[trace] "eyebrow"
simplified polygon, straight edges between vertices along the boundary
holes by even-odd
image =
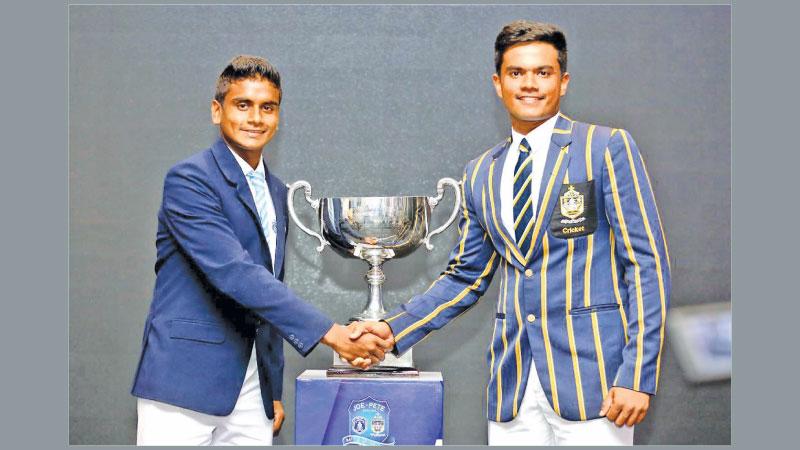
[[[252,99],[245,97],[233,97],[231,101],[235,103],[244,102],[250,103],[254,103]],[[267,105],[277,106],[280,104],[279,103],[275,101],[268,101],[268,102],[261,103]]]
[[[542,66],[535,67],[531,69],[529,69],[533,71],[545,69],[554,70],[554,67],[549,65],[544,65]],[[519,66],[508,66],[505,71],[518,70],[522,71],[527,70],[524,68]]]

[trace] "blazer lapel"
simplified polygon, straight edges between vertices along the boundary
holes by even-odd
[[[487,208],[487,217],[491,234],[494,242],[508,248],[513,257],[510,262],[519,269],[523,269],[525,264],[524,255],[522,255],[516,242],[514,235],[510,235],[503,224],[502,220],[501,207],[502,202],[501,193],[501,179],[504,165],[509,153],[508,148],[511,142],[510,136],[504,143],[498,146],[493,153],[491,162],[489,164],[487,182],[488,191],[487,196],[488,204],[484,206]],[[498,248],[503,255],[503,248]]]
[[[221,136],[212,147],[211,151],[216,161],[228,183],[234,187],[238,198],[245,206],[250,213],[251,217],[255,224],[263,245],[267,246],[266,240],[252,194],[241,168],[231,153]],[[267,261],[270,266],[271,269],[271,262]]]
[[[559,114],[551,139],[539,192],[537,214],[532,236],[533,244],[526,256],[526,261],[530,261],[537,253],[540,246],[543,234],[547,232],[547,227],[562,183],[568,166],[570,156],[568,150],[572,139],[571,135],[574,122]]]
[[[221,136],[215,143],[212,148],[212,153],[216,160],[218,165],[229,184],[235,187],[236,192],[239,199],[247,208],[250,212],[253,218],[257,223],[260,221],[254,201],[247,182],[241,168],[231,153]]]
[[[269,188],[276,216],[276,242],[274,272],[275,277],[278,277],[281,272],[284,258],[285,244],[286,216],[283,211],[286,211],[286,190],[279,179],[272,175],[268,172]]]

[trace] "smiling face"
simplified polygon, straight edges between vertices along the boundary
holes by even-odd
[[[520,133],[526,134],[559,112],[561,97],[566,94],[570,74],[561,72],[556,48],[550,43],[536,41],[516,44],[505,51],[499,73],[493,75],[492,79],[497,94],[501,99],[509,113],[513,129]]]
[[[280,91],[272,82],[262,78],[249,78],[232,81],[221,105],[217,100],[212,100],[211,106],[212,122],[220,126],[222,136],[231,149],[253,166],[257,166],[263,148],[272,138],[277,130],[279,121],[279,113]]]

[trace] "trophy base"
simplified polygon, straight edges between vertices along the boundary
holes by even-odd
[[[374,370],[385,370],[393,368],[406,369],[415,369],[413,364],[412,349],[409,349],[400,356],[396,356],[392,353],[385,353],[385,359],[371,368],[366,370],[353,368],[334,351],[333,354],[333,368],[350,368],[360,372],[368,372]]]
[[[380,366],[374,366],[367,370],[360,369],[349,366],[334,366],[326,370],[326,377],[334,377],[355,378],[361,377],[372,378],[399,377],[419,377],[419,372],[416,368]]]

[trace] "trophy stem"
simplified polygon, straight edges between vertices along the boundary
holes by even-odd
[[[361,250],[360,257],[366,261],[370,267],[365,275],[365,279],[369,287],[368,299],[365,309],[354,318],[357,320],[380,320],[385,317],[385,312],[382,301],[382,286],[385,280],[385,275],[382,269],[382,265],[385,261],[393,256],[393,251],[381,248],[368,248]]]
[[[365,278],[369,286],[368,300],[365,312],[368,316],[367,319],[378,320],[384,317],[385,313],[382,303],[382,286],[385,280],[385,276],[381,264],[377,265],[372,265],[365,276]]]
[[[358,244],[354,250],[353,255],[366,261],[370,267],[365,275],[365,279],[369,287],[368,299],[365,309],[350,321],[381,321],[386,315],[382,302],[382,287],[385,280],[385,275],[382,268],[382,264],[395,256],[394,250],[375,246],[369,246]],[[398,373],[410,373],[409,370],[416,372],[413,365],[412,349],[408,349],[403,355],[397,356],[391,353],[385,353],[385,359],[377,365],[384,369],[390,368]],[[344,361],[334,351],[334,371],[340,369]],[[388,373],[384,370],[374,369],[382,373]]]

